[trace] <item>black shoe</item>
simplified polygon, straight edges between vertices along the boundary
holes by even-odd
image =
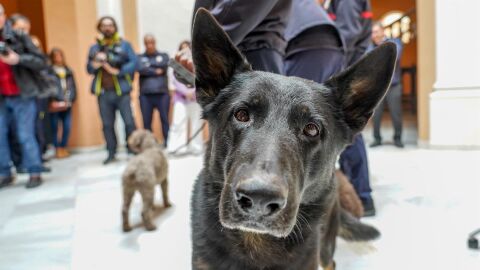
[[[373,147],[371,148],[376,147],[382,145],[381,141],[377,140],[374,141],[374,142],[370,144],[370,147]]]
[[[404,148],[404,144],[399,140],[395,140],[394,143],[395,146],[399,148]]]
[[[42,166],[41,171],[42,172],[47,172],[45,173],[51,172],[51,168],[50,167]]]
[[[1,177],[0,180],[0,188],[2,188],[12,184],[14,179],[14,177],[12,176],[7,176],[5,177]]]
[[[373,199],[369,198],[371,199],[366,200],[362,200],[362,204],[364,209],[364,213],[363,217],[371,217],[376,215],[376,212],[374,204]]]
[[[31,176],[29,180],[26,185],[26,188],[35,188],[39,186],[43,183],[41,176]]]
[[[106,165],[114,162],[117,161],[115,157],[114,156],[110,156],[102,162],[104,163],[102,164]]]

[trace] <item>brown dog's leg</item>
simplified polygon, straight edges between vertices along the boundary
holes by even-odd
[[[135,191],[132,187],[126,186],[124,184],[123,189],[123,206],[122,211],[123,227],[123,231],[126,232],[131,231],[132,228],[130,227],[129,222],[129,210],[133,196]]]
[[[150,185],[141,186],[143,187],[139,189],[139,190],[141,194],[143,202],[142,219],[146,230],[151,231],[156,230],[156,226],[153,224],[152,219],[152,214],[154,199],[154,186]]]
[[[334,269],[334,265],[333,258],[336,245],[336,237],[338,233],[339,227],[340,218],[339,213],[339,204],[336,198],[334,198],[332,204],[327,212],[325,220],[325,224],[322,229],[321,233],[320,248],[320,263],[323,268],[329,270]]]
[[[167,178],[163,181],[162,180],[161,185],[162,195],[165,208],[166,207],[170,207],[171,205],[169,200],[168,191],[168,178]]]

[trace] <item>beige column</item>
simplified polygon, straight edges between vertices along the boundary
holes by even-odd
[[[417,45],[418,67],[417,66],[418,76],[417,86],[418,92],[417,96],[418,128],[418,135],[419,145],[424,145],[428,144],[430,134],[429,131],[429,96],[433,88],[435,80],[435,69],[436,65],[435,60],[435,53],[436,49],[435,42],[435,0],[416,0],[417,20]]]
[[[96,0],[43,0],[43,7],[45,27],[45,35],[49,50],[53,47],[58,47],[63,49],[66,57],[67,63],[73,70],[76,76],[77,88],[77,99],[73,107],[72,131],[70,141],[70,146],[75,147],[95,146],[103,144],[102,126],[101,125],[96,97],[90,94],[90,85],[92,78],[86,73],[86,63],[89,46],[93,44],[96,33],[95,27],[96,23]]]

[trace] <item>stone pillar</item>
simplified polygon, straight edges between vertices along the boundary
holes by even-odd
[[[478,10],[480,10],[480,0],[459,0],[457,1],[435,1],[436,39],[436,53],[435,57],[436,69],[436,80],[434,86],[434,90],[430,95],[430,146],[480,147],[480,37],[476,34],[478,30]]]
[[[432,91],[435,80],[435,0],[416,0],[417,20],[417,53],[418,57],[417,62],[418,79],[417,90],[418,133],[418,144],[421,146],[425,146],[429,144],[429,96]]]
[[[64,50],[67,63],[73,70],[76,76],[77,88],[77,99],[73,107],[72,131],[70,141],[70,146],[79,147],[101,145],[103,141],[102,129],[96,97],[90,94],[90,88],[91,78],[86,71],[86,63],[89,46],[94,43],[94,38],[96,34],[95,26],[97,17],[96,6],[96,0],[43,0],[43,6],[46,42],[49,50],[53,47],[58,47]]]

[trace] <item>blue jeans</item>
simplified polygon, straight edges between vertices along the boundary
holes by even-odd
[[[59,147],[63,148],[67,146],[68,141],[71,128],[71,107],[67,110],[62,112],[51,113],[51,125],[53,136],[53,144],[56,148]],[[62,122],[62,133],[61,140],[59,143],[58,138],[58,127],[59,121]]]
[[[38,143],[35,137],[35,122],[37,114],[37,111],[35,98],[9,97],[4,97],[2,102],[0,100],[0,177],[11,176],[10,166],[11,168],[11,163],[10,148],[8,138],[8,124],[10,120],[12,121],[16,130],[17,138],[21,146],[22,154],[22,163],[31,175],[40,175],[42,167]]]

